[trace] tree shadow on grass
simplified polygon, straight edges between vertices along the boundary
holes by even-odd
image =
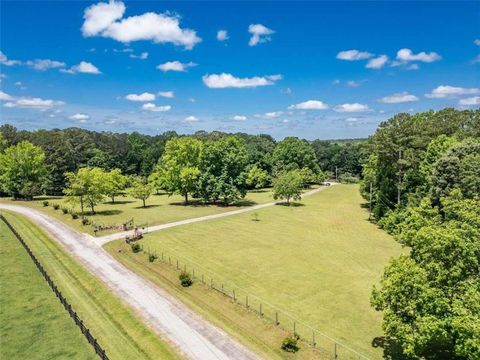
[[[115,200],[115,202],[113,203],[110,201],[104,202],[104,204],[111,205],[121,205],[126,204],[133,203],[136,201],[128,200]]]
[[[372,341],[371,345],[375,348],[379,348],[379,347],[383,349],[383,358],[387,360],[404,360],[408,359],[403,353],[401,348],[399,344],[392,340],[388,339],[383,336],[375,337]]]
[[[305,205],[306,204],[296,202],[292,202],[288,203],[284,202],[279,202],[281,203],[276,203],[277,206],[293,207],[304,207]]]
[[[144,209],[153,208],[161,206],[162,205],[155,204],[151,204],[153,205],[147,205],[144,207],[141,205],[133,208],[136,209]]]
[[[100,211],[96,211],[95,214],[92,214],[90,211],[88,214],[89,216],[96,215],[101,215],[106,216],[117,215],[123,213],[123,211],[121,210],[104,210]]]
[[[56,200],[60,200],[64,198],[61,196],[43,196],[41,197],[34,197],[33,201],[45,201]]]

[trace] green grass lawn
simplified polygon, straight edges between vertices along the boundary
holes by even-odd
[[[84,359],[95,358],[89,350],[89,344],[83,339],[81,334],[46,284],[39,276],[38,272],[24,250],[15,246],[4,225],[0,225],[2,269],[1,286],[1,317],[2,359],[32,359],[73,358]],[[20,215],[8,212],[2,212],[22,236],[72,306],[106,351],[110,359],[174,359],[179,358],[169,345],[164,342],[115,296],[109,290],[105,285],[91,275],[75,260],[36,226]],[[25,321],[21,319],[25,316],[29,316],[31,320]]]
[[[372,285],[378,282],[382,271],[390,257],[398,255],[403,249],[391,237],[368,221],[368,212],[361,208],[362,201],[356,185],[339,185],[331,187],[303,200],[300,206],[275,206],[257,211],[259,221],[254,221],[250,213],[182,226],[148,234],[142,242],[145,249],[179,257],[187,262],[189,269],[194,263],[197,273],[204,272],[229,289],[236,288],[238,297],[242,297],[241,288],[286,311],[300,321],[310,325],[328,335],[373,358],[382,358],[381,350],[373,348],[371,344],[374,338],[382,335],[380,313],[376,313],[368,304]],[[128,265],[138,272],[144,271],[145,262],[132,262]],[[105,246],[112,254],[122,245],[119,241]],[[309,331],[297,324],[297,332]],[[289,323],[283,318],[284,324]]]
[[[136,224],[142,224],[155,225],[196,217],[218,213],[232,210],[238,207],[258,204],[273,201],[272,192],[268,189],[248,193],[245,199],[237,203],[230,206],[216,205],[203,205],[198,202],[194,202],[190,205],[186,206],[183,205],[183,197],[177,195],[169,196],[167,194],[153,195],[146,201],[147,207],[142,209],[142,201],[129,197],[117,197],[116,202],[112,205],[106,197],[104,202],[96,207],[96,215],[87,214],[87,216],[92,222],[105,225],[119,225],[133,218]],[[61,207],[72,208],[72,205],[66,202],[64,198],[60,197],[36,197],[34,201],[13,201],[6,198],[0,199],[0,201],[15,204],[32,207],[45,212],[49,215],[54,217],[66,223],[81,232],[85,232],[93,234],[93,228],[90,226],[83,226],[80,219],[73,220],[69,214],[62,214]],[[59,204],[61,209],[54,210],[52,206],[54,203]],[[49,200],[49,207],[43,207],[43,200]],[[113,232],[103,231],[98,234],[99,236]],[[74,210],[79,211],[79,206],[76,206]],[[88,207],[84,210],[89,211]]]
[[[23,247],[7,227],[4,222],[0,220],[0,261],[2,268],[0,275],[0,359],[76,359],[97,359],[94,351],[74,322],[69,316]]]

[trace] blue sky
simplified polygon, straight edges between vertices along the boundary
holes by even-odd
[[[0,50],[1,94],[0,123],[11,123],[19,128],[32,129],[77,126],[97,130],[139,132],[154,134],[169,130],[188,133],[198,130],[219,130],[231,132],[268,133],[277,138],[293,135],[310,139],[348,138],[363,137],[373,133],[379,122],[400,111],[413,112],[446,107],[475,108],[480,107],[480,2],[227,2],[172,2],[156,1],[108,2],[56,1],[46,2],[2,1]]]

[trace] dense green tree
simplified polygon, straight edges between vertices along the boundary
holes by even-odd
[[[100,168],[82,168],[75,172],[69,172],[65,174],[69,185],[63,190],[66,196],[68,201],[73,204],[80,204],[82,219],[84,215],[84,207],[86,206],[90,207],[92,214],[95,214],[95,206],[99,204],[103,199],[105,192],[106,174],[104,170]]]
[[[7,141],[4,137],[2,133],[0,131],[0,152],[3,152],[7,147]]]
[[[270,177],[267,172],[256,165],[254,165],[249,167],[247,174],[246,180],[246,184],[251,188],[258,189],[266,187],[269,183],[270,181]]]
[[[202,142],[196,139],[189,137],[182,137],[169,140],[166,144],[164,153],[161,159],[159,171],[162,178],[162,184],[170,194],[177,193],[183,196],[187,205],[188,201],[188,195],[195,192],[200,173],[199,169],[203,146]]]
[[[297,169],[308,168],[315,173],[319,171],[318,161],[314,151],[310,144],[305,140],[301,140],[295,137],[287,137],[276,146],[272,156],[275,172],[285,171],[289,171]]]
[[[201,156],[199,184],[197,191],[199,196],[205,201],[215,201],[222,199],[225,204],[235,201],[244,197],[246,193],[246,173],[248,162],[247,152],[244,141],[234,136],[229,136],[219,140],[206,142]]]
[[[353,174],[355,176],[360,176],[362,171],[362,166],[366,159],[366,140],[352,140],[336,141],[314,140],[311,144],[315,152],[320,169],[324,171],[330,171],[338,176],[346,172]]]
[[[273,196],[275,200],[279,199],[284,200],[289,204],[291,199],[296,200],[301,200],[301,194],[304,181],[304,177],[300,171],[301,170],[293,170],[291,171],[281,172],[273,181]]]
[[[480,283],[478,272],[480,264],[480,215],[477,211],[480,207],[480,198],[464,199],[457,188],[436,207],[432,207],[430,200],[426,198],[418,207],[410,209],[396,227],[396,238],[401,242],[411,247],[410,252],[391,262],[383,274],[380,289],[374,288],[372,295],[372,305],[384,313],[383,327],[386,335],[398,344],[406,356],[420,358],[476,359],[480,357],[480,330],[478,326],[480,318]]]
[[[43,181],[46,175],[45,160],[45,154],[40,148],[27,141],[22,141],[16,145],[12,145],[0,153],[0,185],[3,191],[9,194],[15,199],[22,198],[30,200],[36,195],[40,194]]]
[[[151,184],[148,183],[147,179],[141,177],[137,177],[133,182],[132,186],[129,190],[129,194],[134,198],[141,200],[142,200],[143,206],[145,209],[146,205],[146,200],[150,197],[154,190]]]

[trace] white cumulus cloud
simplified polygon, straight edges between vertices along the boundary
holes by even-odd
[[[27,97],[22,97],[20,98],[14,98],[4,104],[4,107],[11,108],[30,108],[40,110],[47,110],[53,107],[62,105],[66,104],[62,101],[55,100]]]
[[[248,32],[252,35],[249,41],[249,46],[254,46],[258,44],[259,43],[263,43],[271,40],[271,37],[268,35],[272,35],[276,32],[261,24],[250,24],[248,30]]]
[[[171,43],[175,45],[183,46],[187,49],[191,49],[201,40],[196,34],[195,30],[180,28],[180,17],[165,13],[161,14],[157,13],[149,12],[139,15],[123,18],[126,8],[123,2],[119,1],[110,0],[109,4],[101,2],[87,7],[84,12],[84,22],[82,26],[82,32],[85,37],[98,36],[108,37],[123,43],[129,43],[135,41],[150,40],[156,43]]]
[[[247,117],[243,115],[235,115],[230,119],[237,121],[246,121],[247,119]]]
[[[49,59],[34,59],[36,60],[31,60],[27,61],[27,65],[30,66],[36,70],[43,71],[54,68],[62,68],[66,66],[67,65],[63,62]]]
[[[269,112],[262,114],[256,114],[255,117],[257,118],[269,120],[272,119],[277,118],[283,115],[284,113],[281,111],[272,111],[274,112]]]
[[[101,71],[93,64],[89,62],[83,61],[82,61],[77,65],[70,67],[72,68],[66,69],[60,69],[61,72],[72,74],[81,73],[93,74],[96,75],[101,74]]]
[[[126,101],[127,100],[140,102],[144,102],[151,101],[155,100],[155,95],[151,93],[147,92],[145,92],[141,94],[129,94],[125,96]]]
[[[13,99],[15,98],[10,95],[0,90],[0,100],[3,101],[10,101],[15,100]]]
[[[185,118],[184,117],[184,122],[197,122],[200,120],[197,117],[193,116],[189,116]]]
[[[225,41],[229,39],[228,32],[225,30],[218,30],[217,33],[216,37],[218,41]]]
[[[0,50],[0,64],[7,66],[10,66],[17,65],[21,64],[21,61],[8,59],[6,55],[2,52]]]
[[[366,105],[358,103],[346,103],[339,105],[335,106],[334,111],[339,112],[366,112],[370,111],[370,108]]]
[[[73,120],[78,121],[82,123],[84,123],[91,118],[90,117],[88,114],[80,113],[75,113],[75,114],[70,116],[69,118]]]
[[[424,95],[428,98],[447,98],[456,97],[464,95],[472,95],[480,93],[480,88],[467,88],[457,87],[446,85],[441,85],[431,91],[431,93]]]
[[[380,55],[380,56],[370,59],[367,63],[365,67],[367,68],[374,69],[379,69],[383,67],[387,63],[389,59],[387,55]]]
[[[148,52],[142,52],[140,55],[132,54],[129,55],[130,58],[139,59],[144,60],[148,58],[149,54]]]
[[[466,106],[473,106],[480,105],[480,96],[475,96],[473,97],[461,99],[459,101],[459,105]]]
[[[172,91],[161,91],[157,93],[157,95],[162,97],[169,98],[173,98],[174,96],[174,92]]]
[[[182,63],[178,61],[168,61],[168,62],[161,64],[158,65],[157,68],[158,69],[165,72],[170,71],[174,71],[183,72],[187,71],[188,68],[196,66],[197,64],[192,62],[186,63]]]
[[[310,100],[289,106],[288,109],[291,110],[297,109],[298,110],[324,110],[329,108],[329,106],[323,102],[318,100]]]
[[[441,56],[435,52],[431,52],[427,53],[422,51],[416,54],[413,53],[411,49],[405,48],[398,50],[397,55],[396,57],[398,61],[403,62],[419,61],[422,62],[429,63],[437,61],[441,59]]]
[[[392,104],[410,102],[418,101],[418,97],[407,92],[403,92],[399,93],[396,93],[392,95],[383,97],[379,101],[383,103],[387,103]]]
[[[266,86],[275,84],[275,81],[281,80],[284,77],[281,75],[259,76],[248,78],[240,78],[236,77],[231,74],[227,73],[204,75],[202,79],[205,85],[210,88],[245,88],[262,86]]]
[[[336,58],[341,60],[352,61],[364,60],[372,57],[374,54],[368,52],[356,50],[357,49],[354,49],[350,50],[341,51],[337,54]]]
[[[142,105],[142,109],[147,111],[158,112],[165,112],[171,110],[171,106],[170,105],[158,106],[152,103],[147,103]]]

